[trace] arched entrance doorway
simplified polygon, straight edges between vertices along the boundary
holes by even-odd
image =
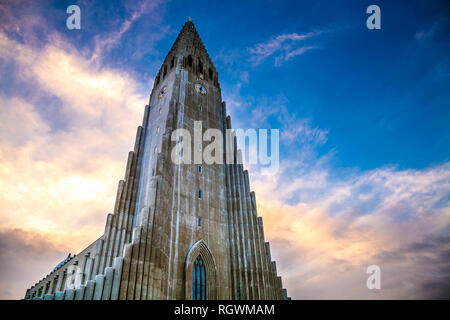
[[[213,300],[217,299],[217,287],[216,289],[217,277],[216,266],[214,258],[206,243],[202,240],[198,240],[190,249],[186,257],[184,270],[185,288],[185,299],[190,300]]]

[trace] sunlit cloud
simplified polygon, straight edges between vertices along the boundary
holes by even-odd
[[[0,48],[2,62],[15,64],[18,68],[17,76],[24,85],[32,89],[34,96],[27,100],[19,96],[0,96],[1,114],[4,123],[0,130],[0,155],[2,162],[0,169],[0,230],[21,229],[19,236],[38,231],[42,237],[53,243],[64,244],[64,248],[77,252],[94,240],[102,233],[107,212],[112,210],[117,183],[122,177],[128,152],[133,145],[136,128],[142,120],[143,110],[146,103],[145,93],[149,88],[143,88],[127,74],[119,70],[100,68],[90,63],[89,59],[65,43],[55,41],[41,49],[21,44],[0,32]],[[47,113],[46,106],[38,102],[43,96],[57,98],[60,104],[56,111],[65,124],[63,128],[55,127]]]
[[[259,213],[263,215],[266,235],[272,241],[273,251],[285,284],[293,297],[301,299],[334,299],[359,298],[363,299],[442,298],[448,293],[448,256],[450,252],[450,239],[448,235],[450,224],[450,204],[448,198],[450,191],[450,163],[423,170],[397,170],[391,167],[351,174],[334,180],[325,165],[313,166],[304,171],[301,163],[283,163],[278,175],[269,177],[256,174],[252,175],[252,185],[257,195]],[[373,291],[366,288],[366,268],[371,264],[380,265],[382,272],[382,289]]]

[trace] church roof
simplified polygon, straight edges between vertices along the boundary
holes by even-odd
[[[58,264],[55,267],[51,272],[53,272],[57,270],[73,258],[69,252],[69,255],[63,260]]]

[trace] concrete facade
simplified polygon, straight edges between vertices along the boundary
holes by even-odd
[[[134,149],[129,154],[124,180],[119,181],[114,212],[108,215],[104,234],[78,255],[70,257],[26,292],[25,299],[82,300],[123,299],[193,299],[193,267],[198,256],[204,265],[205,299],[288,299],[287,294],[282,285],[281,277],[277,277],[276,264],[271,259],[269,243],[265,242],[262,218],[257,216],[255,193],[250,191],[248,173],[240,163],[206,165],[205,163],[177,164],[172,161],[171,154],[178,141],[172,141],[172,131],[182,128],[194,133],[194,121],[201,121],[201,127],[195,128],[203,133],[210,128],[219,129],[222,133],[231,128],[231,120],[226,111],[226,104],[222,100],[217,72],[192,22],[188,20],[183,27],[157,75],[145,112],[142,126],[138,127]],[[225,152],[237,160],[241,155],[235,146],[227,147],[224,139]],[[200,138],[192,144],[191,154],[206,147]]]

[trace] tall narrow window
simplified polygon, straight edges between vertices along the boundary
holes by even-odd
[[[213,72],[211,68],[209,68],[208,71],[209,75],[209,79],[212,80],[213,80]]]
[[[201,227],[202,225],[202,219],[200,216],[198,219],[198,226]]]
[[[192,296],[193,300],[206,300],[206,271],[204,263],[200,255],[199,255],[196,259],[193,266],[192,289]]]
[[[200,59],[199,57],[198,59],[198,70],[200,74],[203,74],[203,64],[201,60]]]
[[[163,77],[164,79],[167,74],[167,67],[168,66],[164,65],[164,70]]]
[[[203,108],[202,109],[202,105],[199,105],[199,111],[202,112]]]
[[[174,66],[175,61],[175,57],[172,57],[170,68],[172,69]]]
[[[198,198],[201,199],[202,199],[202,192],[201,188],[198,192]]]
[[[193,60],[191,55],[189,55],[187,59],[187,63],[189,67],[192,67]]]
[[[202,173],[202,167],[200,164],[198,167],[198,172],[201,173]]]

